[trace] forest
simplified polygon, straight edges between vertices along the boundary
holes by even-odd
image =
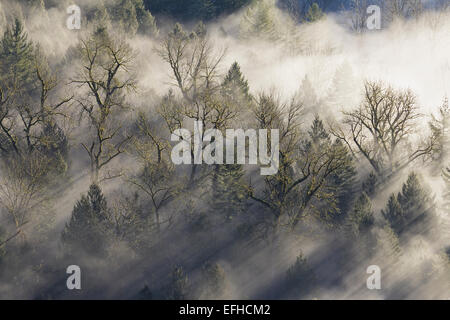
[[[310,1],[306,0],[75,0],[0,0],[0,299],[141,299],[145,300],[246,299],[450,299],[450,293],[450,8],[449,1],[391,0]],[[274,174],[260,175],[262,157],[256,165],[248,162],[179,164],[172,162],[173,134],[184,128],[193,133],[194,123],[202,123],[201,149],[218,152],[204,135],[210,128],[224,134],[231,128],[269,133],[268,148],[274,152],[273,134],[277,130],[278,169]],[[68,267],[76,265],[81,271],[81,288],[68,288]],[[381,271],[381,287],[371,289],[368,282],[373,265]],[[366,9],[375,4],[380,9],[380,28],[370,29],[366,21],[378,13]],[[78,13],[66,9],[75,4],[80,8],[80,28],[69,28],[68,20]],[[188,161],[195,158],[194,144],[189,144]]]

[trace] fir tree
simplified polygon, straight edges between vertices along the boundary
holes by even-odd
[[[246,201],[246,190],[242,182],[242,178],[244,174],[242,167],[242,165],[236,164],[226,164],[222,165],[217,165],[214,171],[212,181],[213,179],[212,187],[213,185],[212,200],[212,209],[221,216],[227,219],[231,219],[240,213],[244,212]]]
[[[370,172],[370,173],[364,181],[363,180],[362,187],[362,191],[363,191],[371,198],[373,198],[376,194],[377,190],[377,186],[378,180],[377,176],[374,172]]]
[[[8,27],[5,32],[1,42],[0,53],[0,79],[3,90],[7,89],[17,97],[25,95],[29,95],[33,88],[34,74],[33,62],[34,60],[34,50],[32,42],[28,41],[28,34],[24,31],[22,22],[16,18],[12,27]]]
[[[321,20],[324,16],[324,14],[319,6],[315,1],[309,8],[305,18],[306,21],[311,23],[314,22]]]
[[[367,195],[363,192],[358,198],[355,202],[351,211],[348,218],[348,225],[351,235],[356,237],[363,236],[369,232],[374,223],[374,219],[371,201]]]
[[[407,181],[402,185],[402,190],[397,197],[391,195],[386,208],[383,212],[383,214],[395,232],[399,235],[401,235],[406,232],[425,233],[429,231],[434,214],[434,202],[429,193],[421,184],[418,175],[413,172],[408,176]]]
[[[109,213],[106,200],[101,190],[98,185],[92,184],[87,195],[83,195],[81,199],[76,204],[73,210],[71,218],[64,228],[62,235],[62,241],[72,249],[80,249],[91,254],[104,254],[106,249],[108,237],[111,233],[112,227],[108,219]]]
[[[441,163],[448,160],[450,144],[450,109],[448,101],[448,98],[445,98],[443,103],[439,110],[439,116],[432,115],[432,119],[429,124],[431,130],[435,138],[436,143],[434,145],[432,156],[434,161],[437,163],[438,167],[440,167]]]
[[[241,71],[239,64],[235,61],[230,68],[222,84],[227,94],[233,95],[235,93],[239,94],[245,98],[250,100],[251,98],[249,91],[248,81],[245,78]]]

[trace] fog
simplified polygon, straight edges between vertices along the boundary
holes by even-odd
[[[416,159],[385,182],[371,199],[374,223],[366,233],[355,239],[347,237],[346,212],[336,225],[323,221],[315,214],[305,214],[296,227],[267,231],[263,222],[269,220],[264,207],[251,199],[246,199],[244,212],[225,221],[213,214],[211,181],[206,178],[196,183],[189,183],[190,167],[184,166],[174,168],[175,177],[166,182],[183,184],[159,211],[164,223],[158,233],[154,226],[132,241],[125,237],[111,241],[105,255],[97,255],[77,250],[69,252],[60,238],[76,204],[88,192],[91,182],[89,157],[81,145],[92,137],[88,120],[80,117],[78,100],[74,99],[67,107],[68,118],[61,121],[70,145],[66,178],[46,190],[48,200],[43,208],[37,206],[29,209],[35,220],[46,219],[42,225],[32,220],[23,227],[24,239],[19,236],[0,247],[0,298],[25,299],[103,299],[169,298],[175,267],[181,266],[188,280],[185,288],[188,298],[217,299],[450,299],[449,213],[444,204],[446,186],[440,173],[450,162],[446,157],[435,160]],[[289,102],[292,97],[298,97],[305,107],[301,117],[302,137],[306,137],[312,121],[318,114],[327,128],[345,124],[343,112],[350,112],[364,102],[364,81],[381,81],[398,90],[409,89],[414,93],[420,117],[414,121],[415,131],[407,135],[411,142],[403,152],[431,134],[429,122],[438,112],[450,90],[450,12],[443,9],[426,11],[418,17],[394,20],[381,29],[358,33],[350,29],[347,12],[327,13],[325,18],[313,23],[298,23],[268,0],[274,16],[274,27],[279,36],[276,42],[257,35],[243,37],[242,24],[247,8],[207,23],[206,28],[214,56],[226,52],[216,71],[222,78],[236,60],[248,83],[251,95],[256,98],[263,92],[275,92],[281,101]],[[40,45],[59,81],[51,99],[58,99],[73,93],[76,97],[87,98],[86,87],[81,88],[71,83],[80,69],[79,59],[70,53],[97,28],[96,22],[83,20],[81,30],[69,30],[66,26],[68,0],[45,10],[20,7],[18,3],[0,0],[0,35],[4,32],[16,16],[21,17],[30,40]],[[135,133],[140,111],[157,123],[165,123],[157,115],[164,96],[172,89],[179,102],[182,97],[170,67],[157,50],[175,23],[162,18],[156,21],[160,32],[154,36],[126,34],[113,22],[108,30],[113,39],[123,38],[133,49],[135,56],[130,72],[137,77],[136,89],[126,93],[125,99],[130,108],[113,121],[124,123],[122,135]],[[397,237],[387,225],[382,213],[391,194],[400,192],[412,171],[418,174],[424,187],[431,195],[434,211],[429,230],[410,229]],[[153,213],[149,196],[130,181],[143,167],[131,142],[130,147],[101,170],[121,171],[120,176],[98,182],[110,208],[123,204],[128,196],[130,204]],[[355,158],[356,174],[350,208],[362,190],[361,184],[373,170],[367,160],[359,154]],[[206,262],[217,264],[224,273],[220,291],[209,288],[203,268]],[[290,286],[286,273],[301,253],[311,271],[303,271],[295,289]],[[79,264],[82,276],[82,290],[66,289],[66,267]],[[243,183],[254,185],[257,192],[261,192],[265,182],[253,166],[244,166]],[[14,230],[7,207],[0,206],[0,240],[4,240]],[[365,282],[370,275],[366,271],[371,264],[381,268],[381,290],[369,290]],[[242,110],[244,116],[233,125],[251,126],[256,121],[249,110]],[[170,141],[170,130],[162,125],[155,129],[162,140]],[[93,2],[78,0],[82,13],[87,12]],[[195,22],[184,26],[186,30],[194,29]],[[2,183],[9,177],[0,172]],[[320,207],[319,196],[313,204]],[[135,192],[140,197],[133,201]]]

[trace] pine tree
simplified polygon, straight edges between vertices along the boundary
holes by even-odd
[[[319,106],[319,101],[317,95],[313,86],[310,80],[307,75],[306,75],[302,81],[301,85],[299,90],[300,100],[303,104],[306,110],[317,111],[317,107]]]
[[[305,18],[306,21],[312,23],[321,20],[324,16],[324,14],[319,6],[315,1],[309,8]]]
[[[345,160],[345,164],[342,165],[327,178],[326,186],[323,191],[316,206],[319,210],[320,217],[325,221],[335,224],[345,216],[342,215],[348,211],[353,199],[354,191],[354,183],[356,172],[354,166],[353,159],[347,149],[340,140],[333,141],[324,126],[323,122],[317,114],[308,133],[310,138],[309,141],[312,145],[312,150],[319,153],[323,150],[332,149],[339,150]]]
[[[293,265],[289,267],[286,273],[286,277],[287,291],[291,297],[296,299],[312,295],[315,287],[317,283],[317,278],[313,269],[309,265],[305,257],[300,253]]]
[[[225,273],[219,264],[207,262],[203,265],[202,270],[203,290],[201,299],[214,299],[221,298],[224,292],[225,288]]]
[[[276,41],[280,39],[277,33],[277,17],[276,17],[274,1],[270,0],[261,0],[253,3],[247,10],[243,17],[243,19],[241,22],[241,35],[244,39],[248,38],[257,37],[264,40],[271,41]]]
[[[376,195],[377,189],[378,178],[376,174],[374,172],[370,172],[370,173],[364,181],[363,180],[362,187],[362,191],[363,191],[371,198],[372,198]]]
[[[249,91],[248,81],[245,78],[241,71],[239,64],[235,61],[230,68],[224,80],[222,85],[226,91],[227,94],[233,95],[236,93],[243,96],[245,98],[250,100],[251,98]]]
[[[143,0],[134,0],[137,19],[139,26],[137,32],[143,34],[152,36],[156,36],[158,34],[158,30],[155,19],[149,10],[146,9]]]
[[[28,36],[24,29],[21,21],[16,18],[12,27],[7,28],[2,39],[0,49],[0,76],[1,86],[4,90],[6,89],[18,97],[29,96],[33,90],[34,74],[33,62],[34,60],[34,50],[32,42],[28,41]]]
[[[438,167],[440,167],[442,162],[446,162],[448,160],[450,144],[450,109],[447,96],[443,102],[442,106],[440,107],[438,116],[432,115],[432,119],[429,124],[431,130],[435,138],[436,142],[434,146],[432,156]]]
[[[383,214],[395,232],[400,236],[406,232],[425,233],[429,231],[430,224],[434,216],[434,202],[429,193],[429,191],[422,186],[418,175],[413,172],[409,174],[407,181],[402,185],[402,190],[397,197],[391,195],[386,208],[383,212]]]
[[[349,214],[348,219],[348,226],[351,236],[358,237],[366,235],[374,224],[374,219],[371,201],[367,195],[363,192],[358,198],[355,202],[352,209]]]
[[[382,209],[382,214],[385,218],[386,220],[390,222],[391,226],[395,227],[397,232],[403,228],[404,219],[404,216],[403,211],[399,202],[398,201],[397,197],[395,194],[391,194],[387,203],[386,207],[383,211]]]
[[[166,290],[166,298],[169,300],[185,300],[189,298],[189,279],[182,266],[176,266],[173,270],[171,274],[170,282]]]
[[[90,254],[101,255],[106,252],[107,242],[112,231],[112,227],[109,221],[109,212],[106,200],[99,186],[95,184],[92,184],[87,195],[83,195],[81,199],[75,204],[70,221],[66,225],[62,233],[62,241],[71,249],[80,249]]]
[[[245,211],[246,205],[246,190],[242,181],[242,179],[244,172],[241,165],[237,164],[225,164],[223,165],[217,165],[213,173],[212,182],[212,210],[220,216],[228,220],[232,219],[235,216]]]

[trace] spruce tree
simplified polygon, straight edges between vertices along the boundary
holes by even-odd
[[[434,202],[428,190],[423,187],[417,174],[413,172],[409,174],[406,182],[402,185],[402,190],[395,200],[395,196],[391,196],[388,202],[387,208],[383,212],[383,214],[393,229],[399,236],[407,232],[413,232],[418,234],[427,233],[431,225],[434,215]]]
[[[223,165],[217,165],[213,173],[212,184],[212,208],[216,214],[228,220],[245,211],[246,205],[246,198],[247,194],[242,179],[244,172],[241,165],[237,164],[225,164]]]
[[[24,31],[22,22],[16,18],[12,27],[7,28],[2,39],[0,49],[0,80],[2,89],[7,90],[12,93],[17,97],[29,96],[33,92],[34,72],[33,61],[34,63],[34,50],[32,42],[28,41],[28,34]]]
[[[374,219],[371,201],[367,195],[363,192],[358,198],[355,202],[352,209],[349,214],[348,219],[348,226],[351,236],[358,237],[366,235],[374,224]]]
[[[249,100],[251,99],[248,82],[245,78],[241,71],[239,64],[236,62],[234,62],[228,71],[227,75],[226,75],[222,85],[227,94],[233,95],[235,93]]]
[[[83,196],[76,204],[73,210],[70,221],[66,225],[62,233],[62,241],[71,249],[80,249],[90,254],[97,255],[103,255],[106,251],[107,245],[112,229],[109,219],[109,212],[106,200],[99,186],[95,184],[91,184],[88,194]]]
[[[305,18],[306,21],[311,23],[314,22],[321,20],[324,16],[324,14],[319,6],[315,1],[309,8]]]

